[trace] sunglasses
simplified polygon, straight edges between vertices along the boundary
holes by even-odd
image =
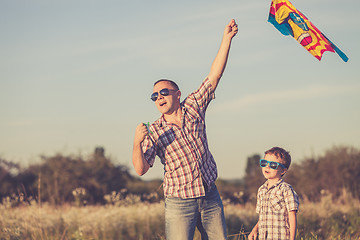
[[[272,161],[268,161],[264,159],[260,159],[260,163],[259,161],[261,167],[266,167],[269,163],[269,167],[272,169],[276,170],[279,167],[277,166],[281,166],[281,167],[286,169],[287,167],[284,165],[280,163]]]
[[[162,89],[158,92],[154,92],[151,96],[151,100],[155,102],[157,99],[160,93],[163,96],[168,96],[170,93],[170,91],[178,91],[178,90],[163,88],[165,89]]]

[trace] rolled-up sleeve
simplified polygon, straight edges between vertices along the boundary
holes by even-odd
[[[211,101],[211,100],[215,99],[215,94],[212,88],[210,81],[206,78],[203,82],[199,89],[194,92],[188,96],[188,98],[184,101],[186,106],[186,107],[195,108],[194,110],[198,112],[202,115],[204,115],[207,108],[207,107]]]
[[[144,154],[144,156],[146,160],[150,166],[151,168],[153,165],[155,160],[156,154],[156,147],[151,140],[149,136],[146,136],[142,144],[142,150]]]

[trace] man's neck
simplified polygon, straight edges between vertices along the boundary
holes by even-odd
[[[165,114],[163,115],[166,122],[167,122],[177,125],[178,127],[182,127],[181,119],[182,117],[182,110],[183,109],[179,108],[170,114]]]

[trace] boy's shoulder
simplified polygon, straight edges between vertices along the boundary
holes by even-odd
[[[293,188],[290,184],[286,182],[282,179],[278,181],[273,187],[283,189],[293,189]],[[266,182],[262,184],[259,188],[259,190],[262,189],[266,188],[267,190],[268,185],[268,181],[266,181]]]
[[[294,189],[290,184],[283,181],[279,186],[279,189],[281,193],[285,196],[294,196],[296,199],[298,196],[298,195]]]
[[[288,190],[294,191],[294,188],[288,183],[284,181],[280,182],[279,186],[278,186],[280,190],[285,191],[290,191]]]
[[[276,190],[274,191],[278,191],[280,190],[281,192],[294,191],[293,187],[288,183],[283,180],[280,180],[278,183],[271,187],[271,189]],[[258,192],[266,191],[268,190],[268,186],[266,181],[265,183],[258,188]]]
[[[282,181],[279,183],[279,187],[282,188],[289,188],[293,189],[293,187],[288,183],[284,181]]]

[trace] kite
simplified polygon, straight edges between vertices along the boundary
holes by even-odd
[[[306,16],[299,11],[287,0],[272,0],[269,15],[268,22],[272,23],[283,35],[290,35],[296,40],[311,54],[320,61],[324,52],[326,51],[335,52],[341,57],[344,62],[348,62],[348,57],[337,47],[318,29],[308,20]]]

